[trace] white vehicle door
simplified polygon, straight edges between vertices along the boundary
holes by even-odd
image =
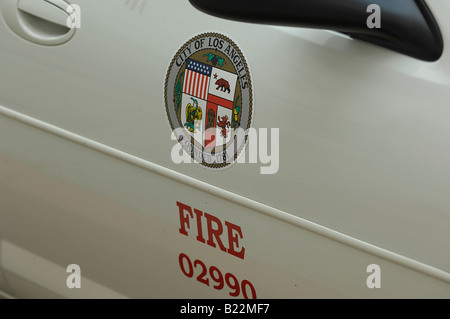
[[[288,2],[248,1],[219,1],[79,0],[0,0],[0,290],[13,297],[126,298],[347,298],[395,298],[450,297],[450,200],[448,194],[450,187],[450,54],[445,45],[450,39],[449,5],[448,1],[399,1],[424,15],[425,25],[439,30],[445,49],[429,44],[426,33],[404,34],[408,11],[386,6],[385,0],[359,1],[358,22],[343,19],[344,1],[320,1],[306,13],[327,12],[323,22],[317,13],[301,17],[308,28],[296,26],[296,11],[283,7]],[[229,146],[238,127],[251,132],[244,140],[239,155],[219,151],[220,142]],[[215,149],[208,154],[199,152],[192,145]],[[393,32],[379,37],[371,32],[383,32],[383,27]],[[223,155],[235,164],[221,162]],[[367,21],[367,32],[360,29]]]

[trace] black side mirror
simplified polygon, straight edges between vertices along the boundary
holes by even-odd
[[[194,7],[206,13],[223,18],[246,22],[325,29],[341,32],[354,38],[370,42],[383,47],[426,61],[436,61],[441,56],[443,49],[443,40],[438,26],[430,10],[423,0],[225,0],[189,0]],[[381,21],[380,27],[369,27],[367,21],[371,13],[367,11],[370,5],[379,5]]]

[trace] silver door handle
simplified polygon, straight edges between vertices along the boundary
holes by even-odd
[[[69,27],[72,19],[71,13],[73,12],[72,6],[64,0],[4,0],[0,2],[3,18],[10,29],[23,38],[39,44],[50,45],[56,45],[64,43],[71,39],[75,32],[75,28]]]
[[[57,24],[64,27],[67,27],[67,19],[70,17],[67,11],[69,5],[63,1],[58,2],[50,0],[19,0],[18,9],[22,11],[37,17],[44,20]],[[57,6],[62,3],[65,4],[65,8]]]

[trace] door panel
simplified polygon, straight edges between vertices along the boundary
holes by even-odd
[[[82,24],[71,40],[61,46],[41,46],[22,39],[4,25],[0,30],[2,59],[0,81],[0,152],[2,160],[0,190],[4,207],[0,214],[0,233],[9,248],[10,263],[1,262],[9,278],[11,293],[23,297],[20,280],[33,281],[22,272],[15,271],[14,256],[39,256],[45,265],[59,266],[60,286],[43,287],[45,283],[32,283],[59,296],[77,297],[78,291],[66,289],[64,267],[77,262],[94,287],[85,291],[90,296],[167,297],[229,297],[228,291],[210,288],[182,274],[178,259],[181,253],[227,272],[253,283],[259,297],[448,296],[450,261],[448,251],[450,169],[449,124],[449,56],[446,50],[439,61],[430,64],[328,31],[256,25],[219,19],[199,12],[186,1],[80,1]],[[194,35],[211,31],[223,32],[242,48],[250,68],[254,93],[254,128],[280,128],[278,173],[262,176],[260,163],[236,164],[226,170],[212,171],[195,164],[174,164],[170,156],[173,146],[163,98],[164,81],[169,64],[179,47]],[[242,227],[247,257],[243,260],[196,240],[193,224],[191,236],[181,234],[178,201]],[[366,266],[378,262],[389,281],[390,289],[375,292],[366,288]],[[450,12],[449,3],[428,1],[438,21],[445,41],[450,38],[444,12]]]

